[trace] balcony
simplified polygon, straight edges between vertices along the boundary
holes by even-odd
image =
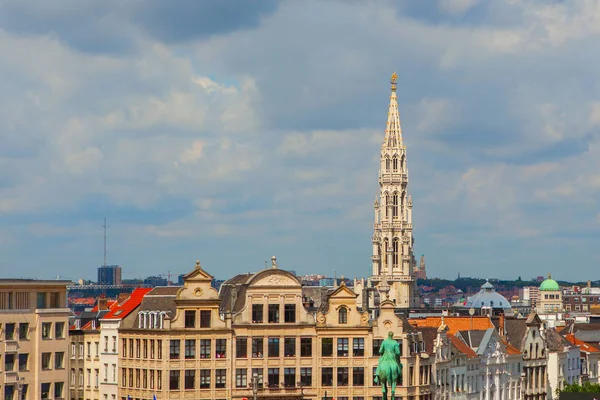
[[[5,372],[4,383],[7,384],[16,384],[18,380],[18,376],[17,372]]]
[[[14,340],[7,340],[5,344],[5,352],[8,353],[14,353],[18,352],[18,347],[19,349],[18,342]]]

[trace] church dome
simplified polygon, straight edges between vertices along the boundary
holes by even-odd
[[[510,309],[511,305],[509,301],[503,296],[495,291],[494,286],[486,280],[486,283],[482,285],[481,290],[476,294],[468,298],[467,302],[465,303],[465,307],[472,308],[483,308],[506,309]]]
[[[556,281],[552,279],[550,274],[549,274],[547,279],[542,282],[539,289],[541,291],[560,291],[560,287]]]

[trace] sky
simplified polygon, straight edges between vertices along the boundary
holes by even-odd
[[[416,255],[425,254],[429,276],[448,278],[463,276],[514,279],[550,274],[561,280],[599,279],[600,245],[600,3],[596,1],[493,1],[463,0],[401,1],[210,1],[108,0],[100,2],[0,0],[0,276],[7,277],[94,279],[103,260],[103,217],[108,219],[107,263],[122,265],[124,278],[187,273],[199,259],[204,269],[219,279],[263,268],[273,254],[284,269],[329,275],[366,276],[371,270],[373,202],[376,197],[379,151],[387,118],[391,73],[398,72],[398,100],[407,153]]]

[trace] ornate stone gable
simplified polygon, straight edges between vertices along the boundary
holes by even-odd
[[[260,272],[253,276],[248,283],[249,287],[254,287],[254,288],[263,286],[268,287],[286,287],[301,288],[301,282],[293,275],[285,270],[277,269],[268,269]]]
[[[190,272],[184,276],[184,284],[177,295],[176,302],[199,301],[203,300],[216,301],[218,300],[218,291],[211,286],[214,277],[204,270],[200,265],[200,261],[196,261],[195,268]]]

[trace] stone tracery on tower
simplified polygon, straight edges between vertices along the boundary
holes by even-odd
[[[385,287],[389,292],[390,299],[394,301],[398,308],[408,308],[418,306],[415,287],[416,281],[413,273],[416,262],[413,252],[412,215],[412,200],[408,192],[408,173],[406,161],[406,148],[403,142],[402,132],[396,94],[397,76],[395,72],[391,78],[391,93],[384,139],[381,147],[379,177],[380,194],[374,203],[374,224],[371,283],[379,287]]]

